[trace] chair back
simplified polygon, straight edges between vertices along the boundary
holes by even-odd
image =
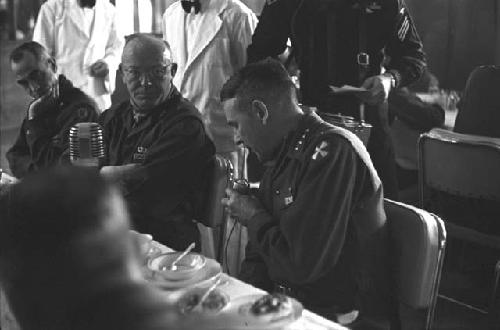
[[[429,132],[421,135],[419,142],[419,184],[421,207],[423,207],[424,195],[426,187],[460,196],[496,201],[500,201],[500,138],[494,138],[457,133],[442,129],[434,129]]]
[[[443,222],[440,218],[421,209],[405,204],[385,199],[384,206],[388,221],[395,272],[395,291],[399,304],[399,316],[404,329],[413,327],[403,326],[408,323],[416,324],[414,315],[421,315],[422,310],[425,317],[419,324],[425,324],[425,329],[430,329],[432,325],[443,261],[446,239],[446,232]],[[421,325],[415,328],[423,328]],[[407,311],[417,312],[412,313]]]
[[[212,228],[220,227],[224,221],[224,208],[221,203],[221,199],[225,196],[225,191],[232,177],[233,167],[230,161],[220,155],[216,155],[209,182],[207,195],[205,200],[204,213],[204,224]]]
[[[207,256],[221,261],[224,232],[225,232],[226,217],[224,208],[220,201],[225,195],[225,191],[228,186],[233,175],[233,166],[229,160],[217,154],[214,159],[213,165],[209,172],[207,188],[200,216],[200,223],[198,227],[201,233],[202,253]]]
[[[429,205],[432,210],[444,215],[446,220],[446,226],[449,237],[484,247],[500,250],[500,225],[499,221],[500,209],[500,138],[496,138],[458,133],[439,129],[434,129],[428,133],[422,134],[419,140],[419,183],[420,203],[421,207]],[[494,317],[498,312],[496,304],[500,275],[500,258],[494,270],[494,283],[492,287],[488,311],[482,306],[478,307],[473,306],[456,298],[443,297],[464,307],[478,311],[487,312],[490,317]],[[475,257],[475,261],[484,264],[485,260],[489,263],[488,258],[482,255]],[[496,323],[499,328],[498,319],[490,323]],[[432,190],[438,191],[434,195]]]

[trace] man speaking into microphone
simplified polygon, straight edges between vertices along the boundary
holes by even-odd
[[[33,99],[28,108],[26,116],[22,123],[18,137],[14,144],[6,154],[12,174],[20,179],[30,172],[62,163],[69,162],[68,141],[70,128],[76,123],[98,121],[97,106],[94,101],[79,89],[75,87],[64,75],[57,75],[57,66],[55,60],[49,55],[44,47],[36,42],[31,41],[23,44],[13,50],[10,56],[10,64],[18,83]]]
[[[191,242],[199,242],[199,233],[196,225],[193,221],[195,213],[202,199],[207,176],[206,172],[213,163],[215,149],[204,128],[203,123],[196,108],[180,95],[172,83],[175,67],[168,44],[162,40],[146,34],[138,34],[130,36],[124,48],[120,69],[124,83],[129,91],[130,99],[104,112],[100,118],[104,131],[104,139],[106,144],[108,164],[101,169],[101,174],[120,183],[127,202],[135,229],[141,232],[151,234],[158,241],[176,250],[185,249]]]
[[[250,148],[267,167],[256,195],[243,193],[233,189],[227,189],[227,197],[222,200],[229,214],[248,229],[249,241],[239,278],[264,290],[284,293],[301,301],[305,308],[343,324],[352,324],[357,317],[388,312],[383,307],[390,300],[387,296],[387,237],[386,218],[383,207],[383,191],[381,182],[362,142],[350,132],[326,123],[314,113],[303,112],[297,101],[294,84],[283,66],[277,61],[269,59],[248,65],[236,73],[224,86],[221,92],[228,124],[234,127],[236,138]]]

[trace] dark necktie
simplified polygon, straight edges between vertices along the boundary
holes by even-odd
[[[83,9],[84,7],[93,8],[95,6],[96,0],[80,0],[80,5]]]
[[[191,8],[195,8],[194,9],[195,14],[199,13],[201,8],[201,4],[199,0],[181,0],[181,3],[182,7],[187,14],[191,13]]]
[[[137,127],[141,124],[143,120],[146,116],[147,115],[136,113],[134,113],[133,116],[132,128],[136,128]]]

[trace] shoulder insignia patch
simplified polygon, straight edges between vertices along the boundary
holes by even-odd
[[[410,26],[410,20],[407,12],[405,11],[399,25],[398,24],[397,35],[398,39],[402,42],[404,41],[408,33]]]
[[[315,151],[311,158],[311,159],[315,160],[320,158],[324,158],[328,153],[328,151],[327,149],[329,144],[325,141],[322,141],[317,147],[316,145]]]

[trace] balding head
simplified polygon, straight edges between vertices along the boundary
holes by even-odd
[[[123,51],[121,69],[123,76],[123,80],[126,85],[130,95],[132,104],[135,106],[135,110],[139,112],[147,112],[164,101],[170,92],[172,85],[171,81],[174,74],[171,51],[168,43],[152,35],[146,34],[134,34],[128,38]]]
[[[122,53],[122,64],[125,64],[132,59],[143,62],[153,59],[160,61],[163,61],[164,64],[172,62],[172,55],[169,44],[165,41],[150,34],[138,33],[128,37]]]

